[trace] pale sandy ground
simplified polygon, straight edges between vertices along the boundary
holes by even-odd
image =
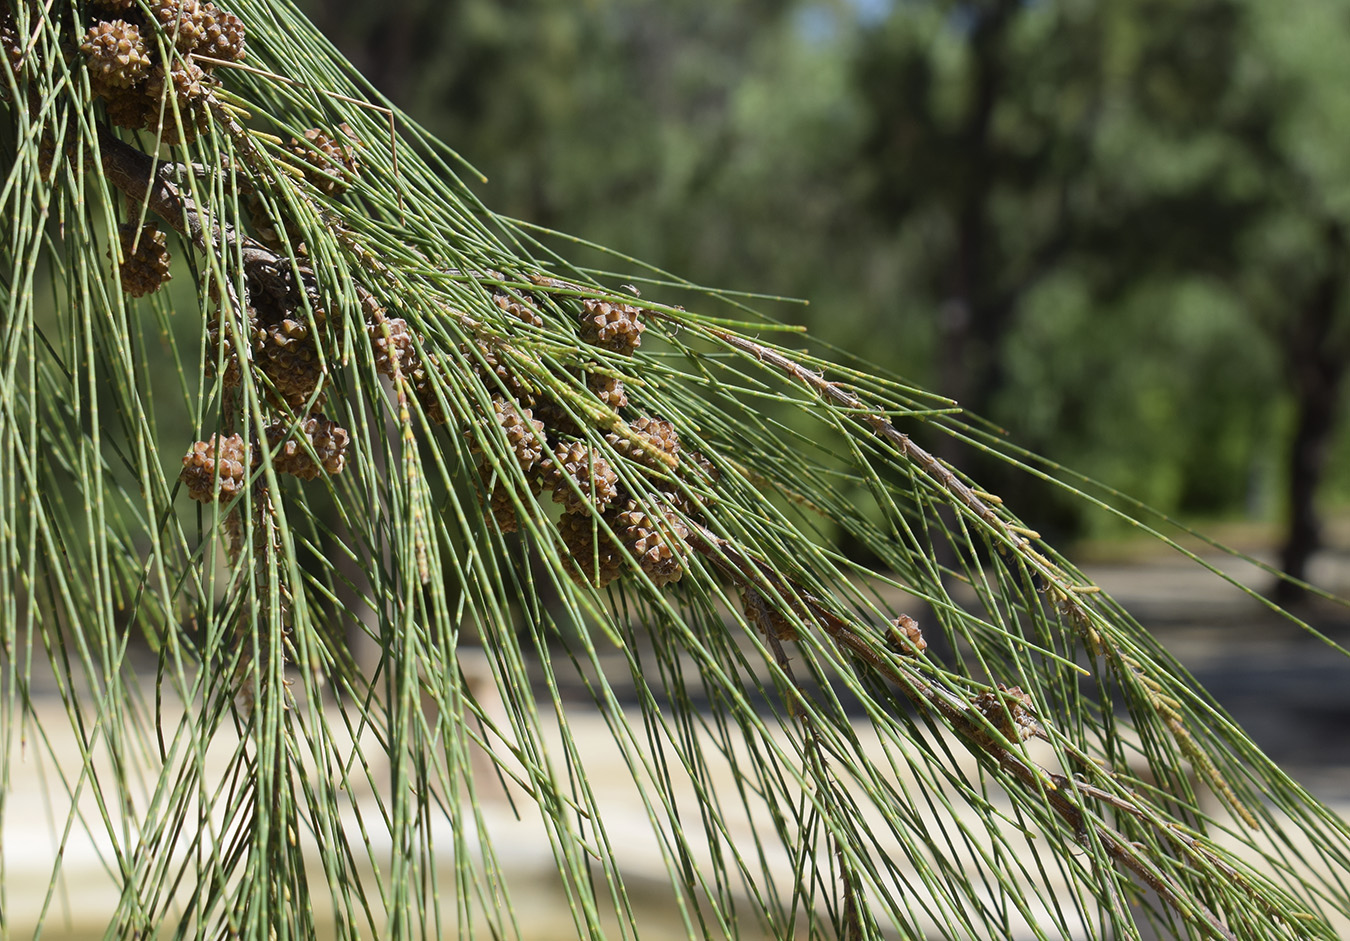
[[[1341,812],[1350,814],[1350,725],[1350,662],[1262,615],[1259,605],[1222,583],[1168,561],[1094,567],[1089,574],[1165,638],[1171,648],[1272,753]],[[101,937],[117,901],[116,882],[109,871],[112,840],[91,838],[79,826],[63,840],[63,828],[73,802],[96,833],[105,831],[105,814],[119,832],[120,808],[101,807],[88,783],[73,800],[56,769],[65,769],[67,782],[75,780],[83,758],[58,700],[43,701],[42,725],[50,741],[16,739],[10,743],[11,778],[4,802],[4,921],[13,938],[29,938],[39,911],[50,909],[44,938]],[[686,936],[670,897],[664,860],[629,773],[607,726],[593,710],[578,709],[567,717],[620,859],[625,880],[639,905],[639,936],[661,940]],[[465,818],[442,821],[433,836],[437,846],[451,847],[456,830],[471,848],[487,837],[510,877],[513,905],[522,937],[539,941],[575,935],[560,888],[548,836],[527,804],[519,820],[503,795],[488,787],[479,802],[483,832]],[[357,813],[366,820],[370,856],[388,859],[388,836],[370,822],[379,819],[374,791],[354,795],[351,834]],[[765,824],[728,803],[731,836],[747,840],[754,828]],[[1334,589],[1350,588],[1336,583],[1350,568],[1332,557],[1318,574]],[[1249,585],[1264,586],[1266,576],[1245,564],[1222,564]],[[1341,614],[1318,610],[1322,621],[1344,634]],[[791,862],[783,855],[768,860],[771,868],[789,874]],[[223,763],[232,743],[221,741],[209,761]],[[63,876],[49,895],[58,845]],[[680,802],[693,808],[692,789],[678,784]],[[453,903],[449,903],[450,931],[443,936],[454,936]],[[689,834],[696,851],[701,837]]]

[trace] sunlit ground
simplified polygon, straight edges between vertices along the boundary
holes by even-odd
[[[1269,752],[1339,812],[1350,813],[1350,744],[1344,740],[1344,720],[1350,713],[1350,662],[1265,612],[1258,603],[1192,565],[1156,556],[1115,563],[1094,562],[1088,574],[1154,630]],[[78,783],[83,758],[61,702],[50,695],[39,700],[39,721],[48,742],[39,745],[34,725],[12,741],[10,788],[4,804],[4,917],[12,937],[29,937],[45,911],[44,938],[102,937],[118,901],[111,840],[90,835],[122,830],[120,808],[99,805],[90,782]],[[500,784],[483,755],[477,824],[466,808],[440,820],[431,832],[440,876],[441,937],[460,935],[456,915],[453,847],[458,836],[471,853],[488,839],[507,879],[511,915],[475,904],[469,924],[475,936],[491,937],[491,924],[511,917],[522,937],[536,941],[575,937],[576,931],[548,835],[534,807],[517,786]],[[604,808],[604,826],[635,909],[639,937],[661,940],[686,937],[683,918],[668,884],[667,862],[629,770],[607,725],[594,709],[580,704],[566,717],[600,807]],[[367,793],[354,793],[345,823],[349,837],[367,846],[353,855],[363,864],[362,879],[374,891],[374,865],[388,866],[391,849],[387,831],[380,826],[380,767],[375,766]],[[754,831],[769,822],[733,799],[723,804],[730,839],[752,848]],[[686,831],[695,857],[707,858],[691,781],[671,781],[684,818],[696,822]],[[1318,559],[1318,581],[1344,593],[1350,586],[1350,559],[1331,551]],[[1343,609],[1320,605],[1311,609],[1312,621],[1339,640],[1350,631]],[[764,861],[780,891],[792,884],[792,864],[787,852],[771,848]],[[1267,576],[1252,565],[1209,557],[1244,583],[1264,588]],[[709,745],[714,781],[731,792],[731,772]],[[223,766],[238,740],[214,742],[207,763]],[[323,897],[323,872],[311,871],[316,896]],[[333,931],[331,912],[315,911],[317,922]],[[69,832],[65,830],[72,805],[81,815]],[[1211,797],[1206,810],[1221,818],[1220,804]],[[753,910],[750,899],[737,898],[737,911]],[[376,742],[363,742],[367,756],[380,754]],[[749,920],[741,925],[743,937],[757,936]],[[978,833],[984,824],[972,816],[967,822]],[[931,938],[942,937],[937,925],[929,925]],[[1019,838],[1010,832],[1004,837],[1012,847]],[[95,761],[100,777],[111,770]],[[59,879],[50,878],[60,856]]]

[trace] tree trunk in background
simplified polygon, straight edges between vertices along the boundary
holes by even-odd
[[[1339,222],[1328,222],[1324,229],[1327,268],[1285,338],[1286,362],[1295,398],[1295,427],[1288,455],[1286,503],[1288,510],[1287,530],[1280,556],[1281,569],[1295,578],[1306,581],[1311,557],[1321,546],[1321,527],[1316,505],[1317,490],[1324,476],[1329,447],[1341,413],[1340,400],[1349,352],[1340,336],[1336,335],[1345,279],[1345,231]],[[1275,599],[1285,605],[1305,600],[1306,592],[1297,586],[1281,580],[1276,586]]]
[[[1320,382],[1305,382],[1298,391],[1296,427],[1291,445],[1287,469],[1288,477],[1287,504],[1289,513],[1286,535],[1280,558],[1281,569],[1295,578],[1306,581],[1308,564],[1312,556],[1321,546],[1321,527],[1316,508],[1316,492],[1325,470],[1328,447],[1339,416],[1338,396],[1341,376],[1338,370],[1338,375],[1327,379],[1329,389]],[[1281,580],[1277,587],[1276,600],[1285,605],[1302,600],[1306,593],[1296,585]]]

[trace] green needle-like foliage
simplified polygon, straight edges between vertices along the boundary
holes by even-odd
[[[794,335],[724,296],[624,261],[626,275],[577,267],[595,249],[493,214],[458,179],[467,167],[379,97],[287,2],[159,0],[10,3],[4,9],[0,362],[0,828],[7,855],[17,828],[15,787],[41,773],[53,843],[49,892],[25,903],[52,932],[85,902],[65,871],[75,847],[91,847],[113,888],[108,937],[515,937],[534,914],[514,900],[521,848],[556,861],[561,899],[548,917],[579,936],[639,937],[647,928],[635,893],[654,878],[668,886],[661,935],[952,938],[1137,938],[1143,923],[1182,938],[1333,938],[1350,922],[1349,829],[1269,761],[1147,633],[991,496],[930,452],[947,435],[1021,463],[943,400],[888,378],[821,360],[769,338]],[[0,935],[34,932],[17,914],[12,857],[0,890]],[[831,547],[843,532],[885,566],[868,572]]]

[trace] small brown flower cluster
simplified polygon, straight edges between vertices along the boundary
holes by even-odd
[[[80,48],[86,63],[93,93],[102,100],[109,120],[114,126],[158,132],[171,145],[190,143],[209,122],[205,99],[215,81],[211,73],[218,61],[237,62],[245,56],[245,26],[238,17],[207,0],[150,0],[148,16],[138,5],[121,0],[93,0],[94,21],[86,28]]]

